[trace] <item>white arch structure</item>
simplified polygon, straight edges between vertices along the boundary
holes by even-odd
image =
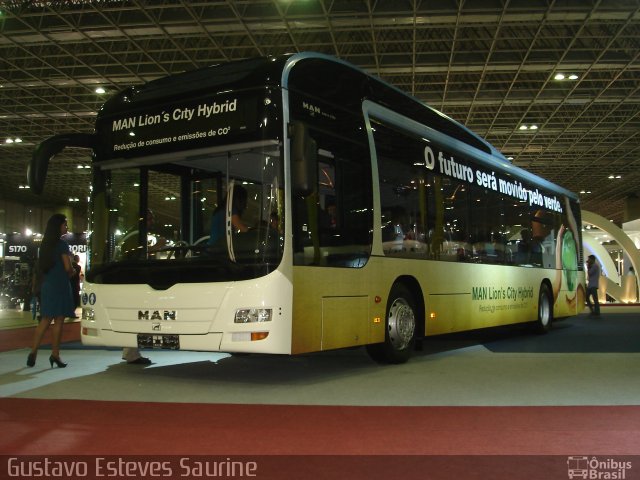
[[[606,276],[606,293],[618,301],[627,302],[630,300],[624,290],[622,284],[621,280],[614,263],[607,251],[601,244],[589,238],[583,237],[583,244],[584,248],[596,257],[600,263]],[[621,247],[630,260],[635,272],[639,272],[640,262],[640,252],[632,240],[628,237],[624,231],[605,218],[592,212],[583,210],[582,213],[582,223],[592,225],[599,228],[611,236]],[[635,288],[638,289],[638,274],[636,273],[635,281],[636,285]]]

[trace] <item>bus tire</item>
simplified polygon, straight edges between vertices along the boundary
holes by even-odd
[[[540,288],[538,304],[538,317],[536,323],[536,328],[539,333],[546,333],[551,329],[553,321],[553,305],[552,296],[549,287],[546,283],[543,283]]]
[[[412,294],[407,287],[401,284],[395,284],[392,288],[388,300],[385,319],[385,342],[366,346],[368,353],[376,362],[396,364],[405,363],[410,358],[416,342],[416,316],[417,308]]]

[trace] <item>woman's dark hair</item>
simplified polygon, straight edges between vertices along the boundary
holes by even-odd
[[[243,187],[239,185],[235,185],[233,193],[233,202],[234,206],[238,209],[240,213],[243,213],[247,206],[248,194],[247,190]]]
[[[41,273],[47,273],[55,264],[55,249],[61,235],[61,227],[67,220],[65,215],[61,214],[53,214],[48,220],[46,228],[40,248],[38,264],[38,268]]]
[[[239,185],[235,185],[233,192],[233,200],[232,198],[233,206],[241,213],[243,213],[247,206],[248,194],[247,190],[243,187]],[[226,208],[226,194],[221,203],[214,209],[213,214],[217,213],[217,212]]]

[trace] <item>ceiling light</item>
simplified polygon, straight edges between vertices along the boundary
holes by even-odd
[[[538,128],[538,126],[536,125],[532,125],[528,128],[531,130],[537,130]]]
[[[103,87],[98,87],[95,89],[95,93],[99,94],[103,94],[107,92],[106,91]]]
[[[576,80],[580,77],[577,76],[579,75],[573,74],[566,75],[562,73],[557,73],[554,77],[555,80],[560,81],[567,79],[570,80]]]
[[[518,128],[521,130],[526,130],[529,128],[525,125],[522,125]]]
[[[580,77],[574,73],[570,74],[571,75],[566,75],[563,73],[556,73],[553,79],[558,81],[563,80],[576,80]]]

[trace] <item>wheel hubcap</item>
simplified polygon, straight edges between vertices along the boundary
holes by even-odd
[[[403,298],[398,298],[393,303],[389,311],[388,325],[389,333],[389,339],[394,348],[398,350],[403,350],[408,346],[413,336],[415,328],[415,316],[413,311],[409,304]]]

